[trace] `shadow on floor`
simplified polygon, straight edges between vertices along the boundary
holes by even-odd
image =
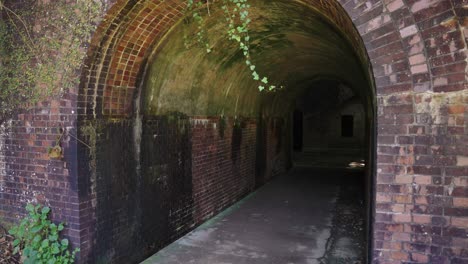
[[[365,244],[363,194],[361,181],[362,173],[344,170],[296,168],[289,173],[274,180],[243,200],[143,262],[147,264],[152,263],[167,264],[184,263],[207,264],[276,264],[353,263],[364,263],[365,255]]]

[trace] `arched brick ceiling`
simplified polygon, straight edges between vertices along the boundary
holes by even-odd
[[[372,64],[377,86],[377,93],[383,95],[387,94],[413,91],[418,92],[430,91],[439,92],[462,90],[466,87],[466,52],[462,49],[467,45],[461,30],[467,23],[464,18],[464,0],[406,0],[367,1],[345,0],[336,1],[310,0],[302,2],[317,10],[331,21],[349,40],[364,64],[366,59],[365,51],[360,36],[362,36]],[[90,116],[124,117],[130,115],[135,91],[142,68],[154,47],[183,15],[184,1],[154,0],[146,0],[136,1],[120,0],[113,5],[94,36],[87,64],[88,68],[83,74],[79,102],[79,114]],[[348,12],[359,32],[355,30],[351,21],[344,13]]]
[[[184,35],[188,32],[196,32],[197,25],[180,23],[172,29],[158,49],[149,59],[149,68],[145,76],[145,83],[142,95],[144,114],[161,115],[170,112],[182,112],[187,115],[212,116],[222,115],[235,116],[257,116],[256,112],[259,107],[259,96],[266,93],[259,93],[257,87],[259,83],[253,80],[241,52],[235,43],[227,39],[225,35],[226,26],[222,23],[224,16],[221,9],[212,8],[210,18],[206,17],[205,25],[209,30],[206,35],[212,48],[212,53],[208,54],[195,43],[187,50]],[[367,81],[372,78],[366,75],[367,65],[362,65],[355,51],[344,37],[318,13],[300,3],[282,0],[272,1],[252,1],[249,13],[253,21],[250,26],[251,48],[252,60],[261,76],[267,76],[272,84],[285,86],[283,90],[273,93],[277,96],[268,100],[268,112],[273,115],[287,114],[294,105],[294,98],[304,89],[311,88],[304,84],[320,78],[331,78],[340,80],[355,88],[358,95],[368,95],[372,86]]]
[[[138,1],[121,1],[115,2],[95,34],[89,50],[88,67],[83,75],[79,100],[79,114],[94,117],[102,116],[113,117],[125,117],[131,113],[134,94],[142,68],[151,52],[164,36],[183,16],[184,8],[184,1],[156,1],[152,0]],[[317,0],[304,2],[330,19],[349,39],[360,55],[361,59],[365,61],[365,51],[358,35],[344,11],[338,3],[333,1],[321,1]]]
[[[157,0],[159,1],[119,1],[113,5],[96,32],[91,44],[88,62],[89,66],[84,75],[86,79],[82,81],[79,110],[83,114],[94,116],[102,115],[116,117],[128,115],[131,109],[134,92],[137,84],[138,75],[149,50],[151,46],[158,42],[183,14],[184,6],[183,1]]]

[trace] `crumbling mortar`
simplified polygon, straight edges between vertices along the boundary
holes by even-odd
[[[430,125],[447,125],[448,121],[448,116],[443,112],[445,107],[457,99],[461,98],[466,97],[468,92],[465,89],[460,91],[448,92],[444,93],[426,92],[418,94],[421,98],[421,102],[419,103],[414,102],[414,107],[415,115],[422,114],[430,114],[431,118]]]

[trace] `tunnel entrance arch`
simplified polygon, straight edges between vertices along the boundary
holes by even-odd
[[[141,258],[198,224],[287,168],[284,148],[290,148],[282,134],[289,119],[284,117],[284,98],[294,96],[300,91],[284,96],[282,91],[256,99],[255,90],[240,90],[236,87],[222,92],[238,98],[234,101],[224,100],[213,90],[193,101],[184,98],[194,90],[179,89],[174,83],[159,83],[162,79],[175,72],[172,67],[181,65],[187,57],[202,65],[206,57],[181,55],[165,69],[157,62],[166,61],[179,53],[163,49],[168,42],[171,47],[178,47],[171,37],[178,32],[177,22],[183,14],[183,3],[141,1],[136,3],[123,1],[115,4],[108,14],[114,14],[99,27],[90,49],[88,72],[83,77],[79,96],[80,124],[83,128],[94,130],[96,153],[89,153],[94,167],[88,173],[90,179],[84,181],[84,189],[92,206],[88,209],[97,221],[89,223],[95,230],[93,237],[102,240],[98,245],[83,251],[83,255],[95,260],[130,261]],[[293,83],[309,77],[307,71],[347,76],[356,86],[366,80],[368,87],[373,87],[372,76],[363,44],[351,21],[339,4],[334,2],[300,3],[292,4],[278,1],[269,19],[282,30],[273,33],[302,50],[310,49],[312,44],[320,46],[320,42],[309,42],[304,37],[310,30],[315,37],[327,39],[321,46],[337,44],[340,48],[321,50],[322,54],[313,53],[303,61],[304,56],[297,56],[297,65],[305,65],[317,59],[327,65],[335,65],[332,60],[342,59],[346,69],[324,67],[328,72],[320,72],[318,67],[301,70],[295,69],[294,63],[278,62],[291,75],[297,75],[289,81]],[[228,172],[233,175],[216,184],[228,185],[237,180],[237,192],[204,187],[209,184],[200,174],[210,170],[209,166],[223,162],[218,158],[207,158],[211,148],[221,149],[227,142],[232,165],[217,165],[215,174]],[[286,6],[301,14],[291,37],[279,25],[283,22],[280,18]],[[191,82],[220,82],[217,75],[195,72]],[[215,135],[228,141],[213,143],[208,141],[216,126],[226,126],[226,135]],[[130,245],[124,240],[130,238],[138,248],[145,247],[149,250],[130,254],[121,254]],[[369,89],[366,94],[370,116],[374,116],[375,98],[374,89]],[[228,60],[220,60],[218,68],[216,60],[210,69],[221,69],[235,62],[235,56],[227,54]],[[304,23],[299,20],[313,9],[317,16]],[[263,115],[258,119],[255,115],[258,99]],[[228,82],[248,82],[244,76],[238,76]],[[328,31],[322,33],[313,28],[315,24]],[[123,147],[112,145],[114,141],[125,142]],[[120,230],[129,227],[124,238]],[[182,112],[172,106],[181,104]],[[248,179],[248,174],[256,175],[255,179]],[[203,193],[218,200],[204,198]],[[89,132],[83,136],[93,140]],[[267,52],[259,48],[260,56]],[[226,120],[212,117],[227,116]],[[275,37],[270,40],[273,44],[278,41]],[[200,158],[214,163],[200,162]],[[258,128],[257,122],[265,124]],[[228,76],[236,76],[232,71]],[[254,150],[250,145],[258,145]],[[177,59],[183,62],[177,65]],[[360,80],[353,80],[352,75]],[[147,87],[142,90],[141,84]]]
[[[126,139],[127,134],[137,133],[138,127],[134,122],[135,100],[138,96],[140,85],[145,77],[144,70],[154,50],[157,50],[183,15],[184,1],[127,1],[117,1],[108,12],[105,20],[98,28],[91,44],[85,70],[83,74],[78,99],[79,126],[92,129],[103,127],[98,133],[82,133],[84,137],[89,139],[100,134],[112,139],[128,143],[127,156],[134,156],[140,149],[134,147],[135,141]],[[401,62],[409,51],[400,48],[404,43],[399,37],[419,36],[419,32],[400,31],[398,19],[391,16],[394,12],[408,12],[409,8],[400,1],[368,3],[355,7],[350,2],[338,1],[320,1],[298,1],[299,4],[314,10],[324,18],[354,50],[355,59],[359,61],[360,69],[370,88],[362,96],[368,104],[368,130],[371,147],[369,155],[371,162],[369,168],[370,179],[369,186],[375,187],[377,177],[375,160],[378,143],[375,131],[385,129],[385,126],[376,127],[378,93],[383,95],[408,91],[416,87],[404,80],[402,75],[393,73],[392,62]],[[116,236],[111,229],[120,230],[122,222],[138,231],[139,224],[135,224],[133,216],[140,217],[145,212],[140,208],[129,215],[111,201],[99,201],[102,193],[117,193],[127,200],[141,201],[142,197],[129,198],[131,193],[139,191],[142,181],[130,182],[106,182],[99,176],[108,173],[105,168],[113,165],[96,166],[89,171],[87,165],[96,162],[83,157],[80,175],[89,175],[81,179],[82,201],[91,204],[82,211],[96,217],[87,223],[98,231],[89,235],[90,243],[94,237],[108,236]],[[84,247],[82,255],[97,259],[101,253],[108,258],[115,258],[115,241],[107,240],[100,248]],[[99,227],[107,225],[112,221],[100,212],[99,206],[115,211],[121,223],[111,223],[109,228]],[[200,123],[218,126],[223,121],[200,118]],[[369,218],[371,226],[375,225],[375,206],[370,206]],[[389,39],[399,38],[391,47],[384,47],[387,34]],[[111,126],[124,128],[125,133],[114,133],[112,129],[108,130],[109,122]],[[268,124],[276,129],[281,122],[270,119]],[[369,229],[369,237],[373,238],[370,244],[376,243],[373,230]],[[273,108],[281,106],[279,99],[273,98]],[[247,128],[253,121],[247,118],[242,125]],[[119,155],[111,151],[112,159],[119,160]],[[372,193],[368,201],[374,204],[376,198]],[[377,87],[374,86],[373,74],[377,76]],[[423,69],[425,61],[414,66]],[[160,246],[150,242],[149,249]],[[90,154],[84,147],[80,152]],[[414,74],[408,67],[405,73]],[[98,185],[106,185],[115,187],[103,188]],[[409,11],[408,20],[414,19]],[[179,121],[186,117],[176,116]],[[232,120],[233,129],[237,120]],[[126,256],[116,256],[124,260]],[[131,174],[131,169],[125,173]]]

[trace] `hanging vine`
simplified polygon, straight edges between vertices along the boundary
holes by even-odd
[[[267,90],[272,91],[278,88],[276,85],[271,84],[267,76],[261,76],[257,70],[257,68],[252,59],[250,47],[250,42],[251,38],[249,34],[249,26],[251,22],[249,15],[250,4],[248,4],[248,0],[211,0],[201,1],[187,0],[187,16],[192,18],[197,24],[198,31],[195,34],[195,38],[198,44],[205,48],[207,53],[211,53],[212,49],[206,34],[205,23],[202,10],[206,8],[207,15],[210,16],[211,12],[210,6],[216,3],[221,3],[221,8],[223,11],[227,28],[226,33],[228,39],[235,42],[245,58],[245,63],[251,73],[252,79],[257,82],[259,91]],[[188,37],[184,36],[186,47],[190,47],[190,42]]]

